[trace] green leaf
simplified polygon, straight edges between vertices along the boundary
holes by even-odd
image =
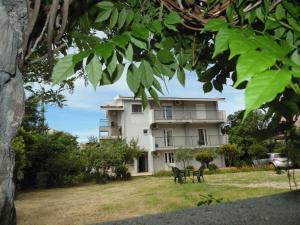
[[[70,76],[72,76],[74,73],[74,66],[75,66],[73,62],[73,55],[68,55],[64,57],[60,59],[59,59],[55,66],[54,65],[52,76],[52,80],[53,84],[58,84],[60,83]]]
[[[234,10],[233,4],[231,4],[227,7],[226,11],[226,15],[229,22],[232,22]]]
[[[272,37],[265,35],[264,36],[260,35],[261,36],[254,36],[252,40],[256,43],[257,43],[258,47],[263,50],[266,50],[278,57],[284,57],[288,52],[282,50],[284,50]]]
[[[132,62],[133,60],[133,49],[131,44],[129,42],[129,44],[125,52],[126,59]]]
[[[141,75],[141,82],[146,88],[150,88],[153,82],[154,78],[153,76],[154,74],[153,70],[151,66],[148,61],[143,60],[142,61],[139,67],[139,71]]]
[[[114,47],[115,47],[113,43],[109,42],[103,42],[105,43],[100,43],[96,45],[95,51],[96,55],[97,55],[104,58],[104,59],[108,59],[111,55],[113,53]]]
[[[102,77],[102,65],[100,61],[96,55],[94,55],[94,56],[87,66],[87,72],[89,81],[90,81],[95,89],[98,83]]]
[[[112,84],[111,78],[107,70],[104,70],[102,76],[102,78],[100,82],[100,85],[107,85]]]
[[[297,65],[300,66],[300,56],[297,50],[295,50],[291,56],[291,60]]]
[[[185,73],[183,69],[179,68],[177,71],[177,78],[180,83],[184,88],[185,85],[185,81],[186,77],[185,79]]]
[[[110,17],[112,10],[113,9],[109,9],[109,10],[104,11],[100,13],[99,14],[96,19],[95,22],[98,23],[102,22],[106,20]]]
[[[156,91],[155,91],[152,87],[149,91],[150,94],[153,99],[158,106],[160,106],[159,96],[158,95]]]
[[[162,95],[163,93],[163,91],[161,86],[158,80],[154,78],[153,83],[153,85],[157,91],[158,90]]]
[[[118,20],[118,10],[115,8],[112,13],[112,15],[110,19],[110,22],[109,27],[112,29],[116,24]]]
[[[119,64],[118,63],[117,68],[112,75],[112,82],[114,83],[120,79],[123,73],[124,69],[124,65],[123,64]]]
[[[219,54],[228,49],[229,41],[230,36],[231,32],[228,28],[222,28],[217,34],[215,40],[215,48],[213,56],[213,58],[217,56]]]
[[[136,46],[141,49],[147,49],[147,43],[144,42],[137,39],[133,37],[131,37],[131,42]]]
[[[245,40],[242,39],[242,35],[241,38],[237,39],[230,39],[229,42],[230,54],[229,59],[231,59],[235,56],[237,55],[241,55],[254,50],[258,47],[256,43],[252,40],[247,41],[247,44],[245,44]]]
[[[159,61],[165,64],[168,64],[173,62],[174,60],[173,54],[168,50],[162,49],[164,50],[160,50],[157,52],[157,56],[159,60]]]
[[[222,19],[209,19],[207,23],[205,24],[204,29],[206,31],[218,31],[222,28],[226,28],[228,26],[227,22]]]
[[[137,93],[138,89],[139,89],[141,80],[141,75],[138,69],[135,65],[131,64],[127,72],[127,84],[129,88],[133,93]]]
[[[131,9],[127,11],[126,21],[126,25],[129,25],[132,21],[134,17],[134,14],[133,9],[132,11]]]
[[[148,104],[148,100],[147,96],[144,89],[143,91],[142,89],[141,95],[142,99],[142,103],[143,109],[147,108]]]
[[[156,60],[154,66],[156,72],[157,72],[156,74],[166,75],[170,78],[172,78],[175,73],[175,71],[173,71],[170,67],[170,65],[167,65],[163,64],[158,60]]]
[[[287,70],[268,70],[253,77],[249,82],[246,88],[245,94],[246,106],[246,111],[244,119],[248,113],[253,110],[258,108],[264,104],[274,99],[279,93],[283,92],[286,87],[290,84],[291,80],[292,72]]]
[[[156,33],[161,33],[162,29],[162,26],[160,21],[156,20],[153,21],[148,24],[147,25],[148,28],[151,32]]]
[[[75,65],[80,62],[84,60],[83,59],[88,57],[91,53],[93,51],[89,50],[84,50],[86,51],[82,51],[77,54],[73,55],[73,61],[74,65]]]
[[[126,34],[121,34],[123,35],[118,35],[112,38],[111,41],[115,43],[118,46],[122,48],[126,48],[124,47],[128,44],[130,37]]]
[[[126,10],[127,9],[123,8],[120,13],[119,15],[118,22],[118,28],[121,29],[125,23],[126,19]]]
[[[178,32],[176,25],[171,25],[164,22],[164,24],[167,28],[176,32]]]
[[[204,83],[203,88],[204,93],[208,93],[209,92],[213,89],[213,84],[212,86],[211,82],[206,82],[208,83]]]
[[[146,27],[140,24],[134,24],[132,28],[132,32],[131,33],[134,37],[147,41],[149,37],[149,32],[147,28],[146,30]]]
[[[111,58],[109,63],[107,67],[107,69],[110,75],[112,75],[115,70],[117,66],[117,59],[116,52],[114,52],[112,57]]]
[[[170,25],[174,25],[180,23],[182,23],[183,19],[181,18],[177,12],[173,11],[171,11],[166,17],[164,21],[166,24]]]
[[[270,67],[275,63],[276,59],[273,55],[273,54],[266,52],[250,51],[245,54],[240,56],[238,60],[236,68],[237,74],[237,80],[235,84],[233,85],[236,87],[242,82],[249,79],[250,78],[257,73],[262,72]]]
[[[114,6],[115,5],[111,2],[106,1],[102,1],[98,3],[97,2],[96,6],[102,9],[112,9]]]

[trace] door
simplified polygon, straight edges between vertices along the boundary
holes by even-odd
[[[165,129],[164,132],[164,143],[165,147],[173,146],[173,139],[172,130],[170,129]]]
[[[144,152],[139,156],[138,161],[138,172],[148,172],[148,153],[146,152]]]
[[[198,104],[194,105],[196,106],[196,119],[206,119],[207,115],[206,114],[206,105],[204,104]]]
[[[173,116],[173,113],[172,106],[163,106],[163,118],[167,120],[171,120]]]
[[[206,130],[201,128],[202,129],[198,129],[198,145],[202,146],[203,145],[207,145],[207,141]]]

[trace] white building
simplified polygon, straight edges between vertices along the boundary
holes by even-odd
[[[174,160],[174,153],[178,148],[183,147],[192,148],[196,151],[202,148],[213,148],[226,143],[226,139],[221,132],[221,127],[226,119],[225,112],[218,109],[218,102],[224,100],[224,98],[184,98],[160,97],[161,107],[157,106],[151,98],[149,100],[149,106],[143,110],[140,100],[132,97],[123,97],[117,96],[113,102],[100,107],[106,111],[106,120],[100,120],[100,141],[104,138],[109,138],[122,137],[129,141],[132,138],[138,139],[139,145],[145,149],[145,152],[136,160],[132,166],[131,170],[132,174],[144,172],[154,173],[163,170],[169,170],[171,166],[183,167]],[[225,167],[223,158],[220,156],[212,162],[221,167]],[[189,164],[199,169],[200,163],[193,159]]]

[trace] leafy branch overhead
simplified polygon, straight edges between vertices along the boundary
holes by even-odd
[[[196,71],[199,81],[204,83],[203,88],[205,92],[215,89],[221,91],[230,78],[236,88],[245,88],[246,114],[253,110],[268,104],[279,103],[283,98],[277,97],[292,92],[296,95],[300,94],[299,84],[300,76],[300,56],[298,51],[300,44],[300,4],[293,0],[279,1],[249,1],[211,0],[203,1],[198,0],[187,1],[181,0],[176,1],[168,0],[146,1],[129,0],[131,1],[98,1],[90,7],[86,15],[80,18],[80,23],[88,24],[89,29],[84,32],[72,34],[72,42],[79,49],[79,53],[69,57],[60,59],[54,68],[52,79],[55,83],[59,83],[80,69],[86,70],[87,78],[94,86],[115,83],[123,73],[127,74],[127,84],[136,97],[141,97],[145,107],[147,103],[147,92],[158,102],[158,92],[162,92],[161,83],[176,76],[179,82],[184,86],[186,77],[185,71]]]

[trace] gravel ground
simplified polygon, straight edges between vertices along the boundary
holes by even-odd
[[[97,225],[166,225],[170,224],[175,225],[219,225],[300,225],[300,190],[286,193],[251,199],[228,203],[215,204],[210,206],[204,206],[196,208],[176,211],[162,214],[150,215],[119,221],[100,223]]]

